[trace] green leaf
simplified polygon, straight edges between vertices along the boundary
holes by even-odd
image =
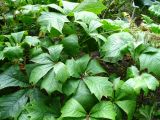
[[[64,51],[72,55],[74,55],[78,53],[79,51],[80,46],[79,45],[78,40],[78,36],[75,34],[71,34],[73,35],[69,35],[69,36],[64,38],[62,41],[62,43],[64,47]]]
[[[153,5],[149,7],[149,11],[155,15],[158,16],[160,16],[160,4],[156,3],[158,4],[153,4]]]
[[[55,91],[57,90],[57,91],[61,92],[62,91],[61,88],[62,90],[62,85],[59,81],[55,79],[55,74],[53,68],[44,78],[41,84],[41,88],[43,88],[50,94]]]
[[[128,68],[127,71],[127,78],[131,78],[135,77],[139,75],[139,70],[136,68],[138,67],[132,66]]]
[[[68,96],[75,93],[78,87],[80,80],[74,80],[70,79],[66,81],[65,84],[63,84],[62,90],[64,91],[62,92]]]
[[[155,33],[160,34],[160,25],[158,24],[153,23],[145,26],[149,28],[151,32]]]
[[[75,118],[80,117],[85,117],[86,116],[86,112],[80,103],[74,99],[71,98],[71,99],[67,101],[61,110],[61,114],[62,113],[61,117],[74,117],[72,118],[77,117]]]
[[[136,92],[138,94],[139,94],[141,89],[145,92],[146,95],[148,92],[148,90],[152,90],[152,91],[156,90],[156,89],[159,85],[159,83],[157,79],[153,76],[152,75],[147,73],[143,73],[142,75],[134,77],[135,78],[130,78],[130,79],[126,81],[126,85],[127,84],[133,88]]]
[[[116,110],[115,112],[114,107],[112,103],[111,102],[103,101],[97,104],[91,109],[90,116],[96,118],[104,118],[108,119],[115,120],[116,114]]]
[[[148,73],[149,71],[151,74],[151,72],[158,76],[160,76],[160,59],[159,61],[160,56],[160,52],[159,51],[155,53],[147,53],[141,54],[139,58],[140,64],[140,68],[141,70],[148,69]]]
[[[128,118],[128,120],[132,120],[134,112],[135,112],[136,105],[136,101],[132,100],[125,100],[121,101],[116,101],[116,104],[127,114]],[[129,107],[128,108],[128,106],[129,106]]]
[[[80,74],[85,72],[88,66],[88,64],[91,58],[90,59],[89,55],[85,55],[80,58],[76,60],[76,62],[78,66],[80,69]]]
[[[39,64],[43,64],[52,63],[52,60],[51,62],[49,54],[45,53],[43,53],[31,59],[31,61]]]
[[[24,81],[20,79],[24,79],[22,74],[21,71],[20,71],[18,66],[12,66],[4,72],[0,74],[0,89],[2,89],[8,87],[12,87],[16,86],[23,87],[27,87],[28,85],[27,81]]]
[[[121,80],[116,81],[118,82],[116,86],[115,96],[114,97],[116,98],[113,98],[117,101],[128,100],[136,100],[136,96],[137,96],[134,90],[134,88],[133,88],[125,82]]]
[[[24,15],[31,13],[37,13],[41,11],[43,9],[44,9],[45,6],[41,5],[24,5],[26,6],[22,6],[20,9],[20,13]]]
[[[96,97],[92,94],[91,93],[87,86],[83,80],[80,80],[79,84],[75,93],[73,97],[75,99],[81,104],[86,111],[89,111],[93,106],[93,104],[94,106],[96,102],[97,104],[98,99],[97,101]]]
[[[14,39],[15,43],[19,43],[23,41],[22,40],[23,36],[27,34],[27,32],[25,31],[20,31],[22,32],[12,33],[11,32],[11,37]]]
[[[142,18],[144,23],[149,24],[153,23],[153,21],[149,16],[145,15],[142,14]]]
[[[106,72],[103,68],[99,63],[97,60],[94,59],[90,61],[86,71],[88,73],[94,74],[93,75],[101,73],[105,73]]]
[[[96,96],[99,101],[100,101],[103,96],[108,97],[110,96],[111,98],[113,95],[113,90],[112,86],[113,86],[111,82],[108,81],[108,78],[104,77],[96,76],[89,76],[91,77],[86,77],[85,76],[84,81],[88,87],[91,92],[92,93]]]
[[[55,28],[57,30],[61,33],[62,33],[62,30],[65,22],[69,22],[69,21],[66,16],[58,13],[50,12],[43,12],[41,16],[38,18],[38,22],[41,26],[41,29],[44,29],[49,31],[50,33],[51,29],[51,28]]]
[[[19,46],[16,46],[12,47],[5,47],[3,51],[4,55],[4,57],[8,58],[9,59],[14,59],[21,58],[23,55],[23,49]]]
[[[50,55],[52,60],[54,61],[58,61],[59,58],[63,49],[63,47],[60,43],[59,45],[50,46],[48,49]]]
[[[43,77],[47,74],[49,70],[53,68],[53,65],[51,64],[44,64],[46,65],[41,65],[34,68],[31,73],[29,80],[31,82],[34,84],[35,84]]]
[[[15,93],[0,97],[0,118],[2,119],[11,118],[15,117],[15,118],[20,114],[24,107],[27,102],[28,98],[26,95],[26,91],[25,90],[21,90]]]
[[[63,83],[66,81],[69,76],[69,73],[67,68],[66,65],[61,62],[58,62],[58,63],[54,65],[55,79],[56,79],[62,82]]]
[[[27,105],[29,106],[26,106],[27,114],[27,115],[29,119],[30,120],[43,120],[49,117],[53,118],[57,115],[54,115],[54,113],[53,108],[49,107],[43,103],[39,102],[35,101],[37,102],[33,102]]]
[[[63,10],[64,8],[65,13],[70,15],[70,14],[79,3],[72,2],[66,1],[62,1],[63,5]]]
[[[45,6],[47,6],[54,9],[60,11],[58,12],[64,13],[65,11],[59,6],[55,4],[48,4]]]
[[[103,25],[102,27],[107,31],[124,31],[128,29],[129,29],[130,26],[128,22],[120,20],[114,20],[108,19],[105,19],[101,20],[101,21]]]
[[[101,24],[100,22],[96,20],[92,20],[89,25],[89,31],[90,33],[93,32],[98,28],[102,26],[102,22]]]
[[[122,32],[118,33],[115,33],[108,37],[108,39],[102,47],[102,49],[101,53],[104,57],[103,58],[106,62],[110,62],[114,63],[117,62],[117,61],[122,59],[123,55],[127,52],[128,52],[128,48],[131,43],[132,43],[134,39],[132,35],[127,32]]]
[[[93,20],[98,20],[99,19],[97,15],[91,12],[83,11],[82,12],[78,12],[74,13],[75,21],[81,21],[87,24],[91,24],[89,23]]]
[[[40,42],[40,41],[37,36],[26,36],[24,40],[24,43],[25,41],[28,45],[32,46],[35,46],[39,44]]]
[[[99,1],[92,1],[94,0],[87,1],[85,0],[82,2],[76,7],[75,8],[73,11],[75,12],[84,11],[88,11],[94,13],[99,14],[105,9],[107,8],[101,3],[103,2]]]
[[[68,71],[70,75],[71,76],[77,78],[81,77],[80,76],[80,69],[78,65],[74,59],[71,59],[66,61],[66,65],[68,69]]]

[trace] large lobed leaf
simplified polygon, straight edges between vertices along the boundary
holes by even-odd
[[[49,31],[50,32],[52,28],[54,28],[60,32],[61,34],[62,32],[62,30],[65,22],[69,22],[69,21],[66,16],[59,13],[49,12],[43,12],[41,16],[38,18],[38,22],[41,26],[41,29],[44,29]]]

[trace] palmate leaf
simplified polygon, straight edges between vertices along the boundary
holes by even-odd
[[[91,93],[95,94],[95,95],[99,101],[100,101],[103,96],[108,97],[108,96],[112,97],[113,96],[113,92],[112,83],[107,80],[109,79],[105,77],[95,76],[89,76],[91,77],[86,77],[84,78],[84,82],[85,82],[91,92]]]
[[[98,61],[94,59],[92,61],[91,58],[88,56],[90,55],[85,55],[75,61],[74,59],[67,60],[66,64],[69,72],[71,74],[69,75],[76,78],[80,78],[80,75],[85,73],[95,75],[100,73],[104,73],[106,72],[103,68],[99,63]]]
[[[121,60],[123,56],[128,50],[129,45],[132,44],[133,40],[134,40],[133,36],[127,32],[122,32],[118,33],[115,33],[108,37],[106,42],[105,43],[102,47],[101,53],[103,57],[104,61],[109,62],[115,63],[116,62],[119,60]]]
[[[41,29],[44,29],[49,31],[50,33],[51,29],[51,28],[55,28],[57,30],[61,33],[62,33],[62,30],[65,22],[69,22],[69,21],[66,16],[59,13],[49,12],[42,12],[42,15],[38,18],[38,22],[41,26]]]
[[[26,90],[21,90],[17,92],[12,94],[0,97],[0,117],[1,119],[12,118],[14,117],[15,118],[19,115],[22,110],[27,102],[28,98],[26,95],[27,91],[26,93]]]
[[[107,118],[108,119],[112,119],[114,120],[116,115],[116,112],[112,103],[110,102],[104,101],[97,104],[92,108],[89,115],[87,115],[86,111],[84,109],[81,104],[77,101],[75,99],[71,98],[72,99],[68,100],[61,110],[62,114],[60,118],[62,118],[59,120],[74,120],[78,119],[83,120],[88,117],[90,120],[94,120]]]
[[[23,75],[19,69],[19,66],[11,66],[11,67],[1,74],[0,75],[0,89],[2,89],[8,87],[13,87],[17,86],[22,87],[27,87],[28,85],[27,81],[22,80],[25,79]]]
[[[153,76],[152,75],[147,73],[144,73],[139,76],[133,77],[135,78],[130,78],[130,79],[126,81],[126,85],[127,84],[133,88],[137,93],[137,94],[141,94],[140,93],[141,88],[145,93],[146,95],[150,89],[151,90],[153,91],[156,90],[156,89],[159,85],[159,83],[157,79]]]

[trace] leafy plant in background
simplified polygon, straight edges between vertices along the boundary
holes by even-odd
[[[160,38],[159,25],[159,11],[160,5],[158,1],[145,0],[140,2],[135,1],[105,0],[74,0],[70,1],[56,0],[7,0],[5,1],[0,1],[1,10],[0,19],[0,93],[0,119],[30,120],[105,120],[109,119],[113,120],[136,119],[146,120],[159,119],[159,102],[160,98],[158,97],[159,89],[160,67],[159,56],[160,58],[159,42]],[[137,24],[138,17],[141,17],[140,24]],[[147,13],[142,10],[147,9]]]

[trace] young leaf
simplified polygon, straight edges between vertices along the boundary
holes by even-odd
[[[111,102],[103,101],[97,104],[91,109],[90,116],[98,119],[99,118],[104,119],[104,118],[108,119],[115,120],[116,114],[116,112],[112,103]]]
[[[133,88],[136,92],[138,94],[139,94],[141,89],[145,92],[146,95],[148,92],[148,90],[154,90],[159,86],[159,82],[158,81],[155,77],[150,74],[146,73],[143,73],[142,75],[134,77],[135,78],[130,78],[130,79],[126,81],[126,85],[127,84]]]
[[[43,12],[41,16],[38,18],[38,22],[41,26],[41,29],[45,29],[49,31],[50,33],[51,29],[51,28],[55,28],[57,30],[61,33],[62,33],[62,30],[65,22],[69,22],[69,21],[66,16],[58,13],[50,12]]]
[[[108,78],[104,77],[96,76],[89,76],[91,77],[86,77],[85,76],[84,81],[88,87],[91,92],[91,93],[95,94],[95,95],[99,101],[100,101],[103,96],[108,97],[108,96],[112,97],[113,95],[113,90],[112,86],[113,86],[111,82],[108,81]]]
[[[160,16],[160,4],[156,3],[158,4],[153,4],[153,5],[149,7],[149,11],[155,15],[158,16]]]
[[[71,98],[71,99],[66,102],[61,111],[62,113],[61,117],[72,117],[74,118],[77,117],[75,118],[80,117],[85,117],[86,116],[86,112],[80,103],[74,99]]]
[[[23,109],[23,108],[27,102],[28,98],[26,95],[26,90],[21,90],[17,92],[12,94],[0,97],[0,118],[3,119],[16,117],[20,114]]]
[[[127,78],[131,78],[135,77],[139,75],[139,70],[136,68],[138,67],[132,66],[128,68],[127,71]]]

